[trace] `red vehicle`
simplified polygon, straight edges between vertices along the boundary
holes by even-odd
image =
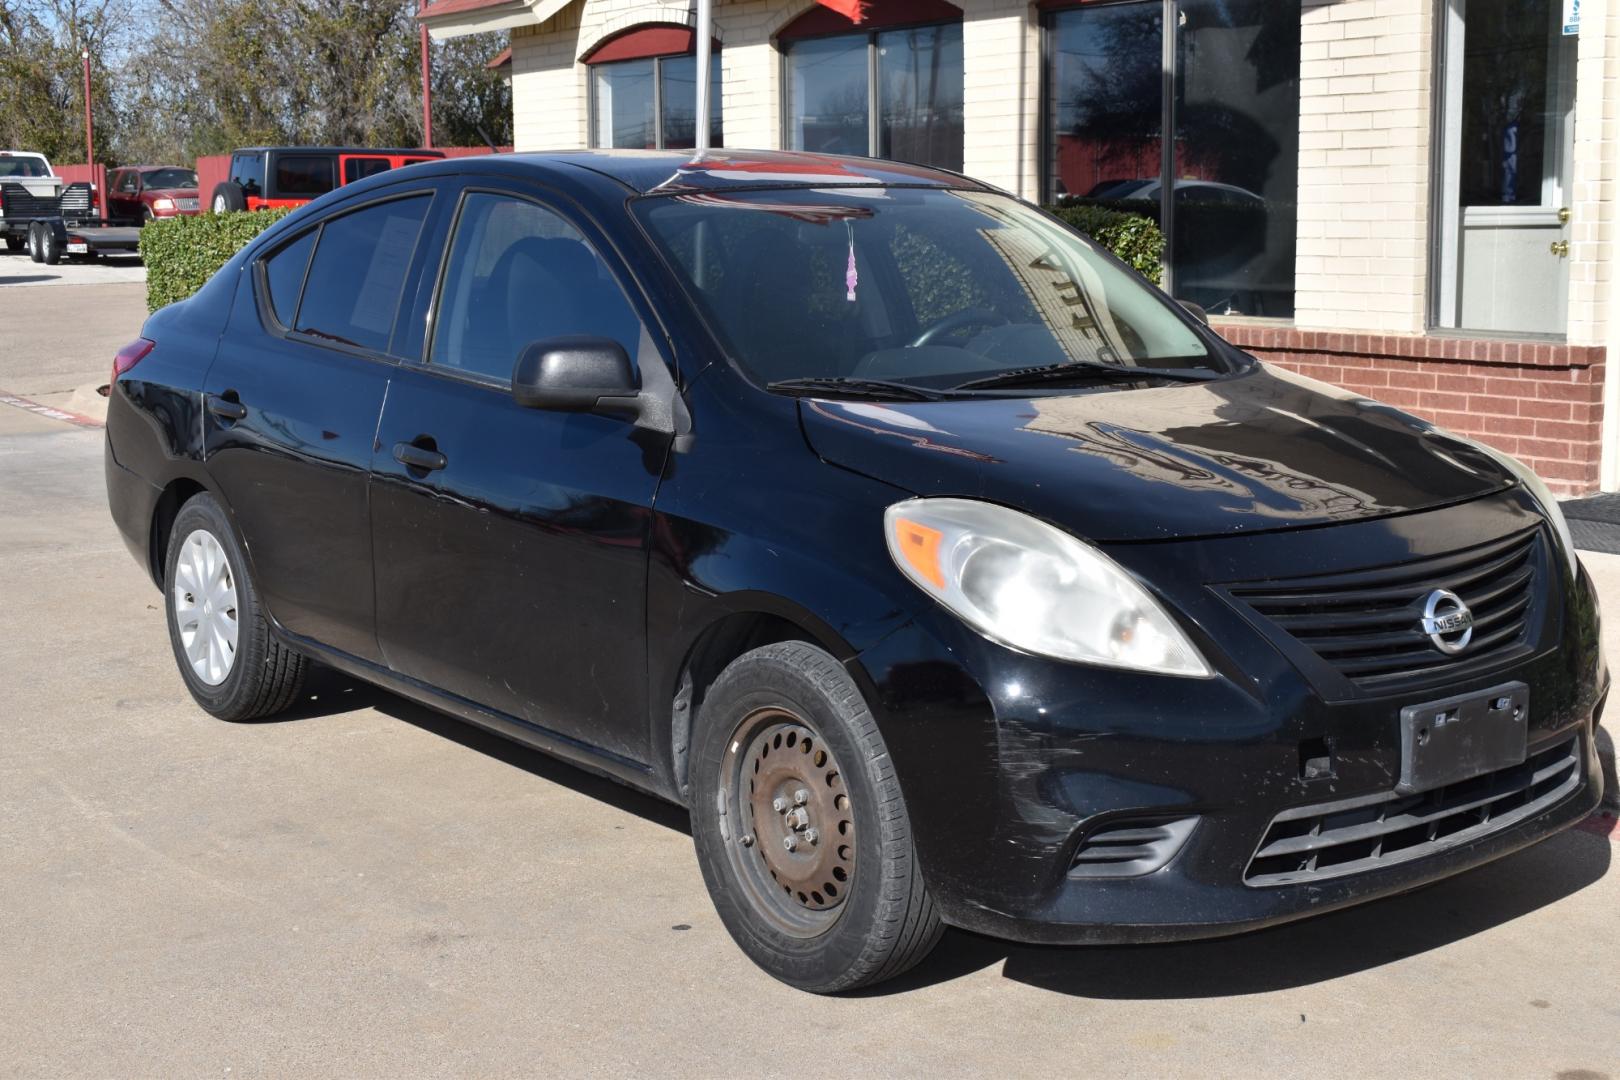
[[[180,166],[154,166],[141,165],[123,167],[112,172],[107,181],[106,210],[108,218],[117,221],[143,222],[180,215],[194,215],[201,212],[197,175],[194,170]]]
[[[337,147],[257,147],[240,149],[232,153],[229,179],[216,185],[209,202],[213,212],[300,206],[340,186],[405,165],[443,158],[443,153],[434,150],[345,148]]]

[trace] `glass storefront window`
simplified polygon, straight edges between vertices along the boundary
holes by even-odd
[[[1472,330],[1559,334],[1567,327],[1569,203],[1572,178],[1574,82],[1577,36],[1564,33],[1559,0],[1467,0],[1450,0],[1442,17],[1441,117],[1433,317],[1437,326]]]
[[[963,64],[961,24],[949,23],[793,41],[785,47],[787,112],[785,144],[793,149],[889,158],[960,170],[963,163]]]
[[[599,148],[684,149],[695,147],[696,83],[696,56],[684,55],[622,60],[592,65],[592,145]],[[721,119],[721,74],[718,50],[711,54],[710,86],[711,146],[723,146]]]
[[[1059,11],[1049,22],[1049,184],[1053,196],[1142,212],[1159,220],[1167,233],[1166,284],[1175,295],[1217,313],[1287,318],[1293,316],[1299,112],[1299,0],[1138,0]],[[1175,13],[1170,102],[1166,101],[1164,17],[1167,6]],[[1163,137],[1168,123],[1176,133],[1167,162]],[[1175,194],[1170,207],[1163,206],[1166,187]]]

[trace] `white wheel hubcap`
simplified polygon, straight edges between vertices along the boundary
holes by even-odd
[[[185,538],[176,563],[172,599],[181,642],[194,674],[207,685],[219,685],[229,676],[235,660],[239,630],[235,579],[225,551],[217,539],[206,530],[195,530]]]
[[[214,206],[213,208],[216,213],[222,213],[227,211],[226,199],[222,196],[216,196],[214,200]]]

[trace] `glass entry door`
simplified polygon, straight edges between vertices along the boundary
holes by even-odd
[[[1434,321],[1437,326],[1482,331],[1563,334],[1567,328],[1569,211],[1572,182],[1574,85],[1577,37],[1563,33],[1560,0],[1449,0],[1445,18],[1438,245]]]

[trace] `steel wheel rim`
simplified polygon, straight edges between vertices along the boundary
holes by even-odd
[[[840,916],[854,883],[856,840],[853,808],[840,765],[826,741],[809,722],[784,708],[771,706],[748,714],[733,733],[723,762],[719,795],[727,857],[754,910],[779,930],[792,937],[811,938],[826,932]]]
[[[206,685],[218,686],[229,677],[236,657],[239,628],[236,580],[225,550],[216,537],[206,530],[198,529],[187,535],[183,541],[176,561],[171,598],[182,648],[194,675]]]

